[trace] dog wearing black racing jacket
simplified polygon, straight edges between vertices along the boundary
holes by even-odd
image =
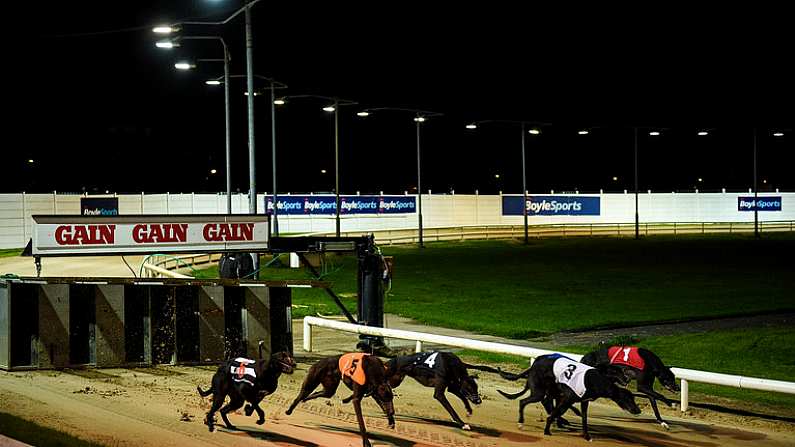
[[[475,376],[470,376],[467,369],[474,369],[487,372],[500,373],[501,371],[492,367],[467,364],[454,354],[449,352],[440,352],[434,351],[417,353],[412,355],[395,357],[387,362],[387,379],[393,389],[400,385],[406,376],[410,376],[424,386],[434,388],[434,397],[445,409],[457,425],[464,430],[471,430],[470,425],[462,421],[445,396],[445,390],[458,397],[463,403],[468,415],[472,416],[472,410],[469,401],[476,405],[481,403]]]
[[[221,417],[228,429],[237,429],[228,419],[227,414],[240,408],[246,401],[250,402],[245,408],[245,414],[249,417],[255,410],[258,416],[257,425],[264,424],[264,411],[259,407],[259,403],[264,397],[273,393],[277,388],[280,374],[292,374],[296,366],[296,362],[288,352],[278,352],[271,355],[269,360],[253,360],[242,358],[228,361],[221,365],[213,376],[211,387],[205,391],[198,385],[197,389],[202,398],[213,394],[213,400],[211,408],[206,417],[205,422],[211,433],[214,429],[214,413],[220,409]],[[227,395],[231,401],[221,409]]]

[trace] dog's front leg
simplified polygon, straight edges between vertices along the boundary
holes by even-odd
[[[657,405],[656,400],[659,399],[666,403],[667,405],[672,406],[671,402],[664,396],[656,392],[650,387],[645,386],[642,384],[638,384],[638,390],[641,394],[641,395],[649,400],[656,418],[657,422],[660,423],[663,428],[669,429],[668,423],[662,419]]]
[[[361,407],[361,396],[357,395],[359,394],[355,392],[352,401],[356,415],[360,430],[360,432],[363,442],[363,447],[372,447],[367,435],[366,429],[362,414]]]
[[[589,401],[583,400],[581,403],[581,416],[582,420],[583,434],[584,438],[588,441],[592,440],[589,434],[587,422],[587,416]]]
[[[252,411],[256,411],[257,415],[258,415],[258,419],[255,423],[258,425],[260,425],[264,424],[265,420],[265,416],[264,412],[259,405],[259,402],[256,402],[250,405],[247,405],[247,410],[246,412],[248,416],[252,413],[248,411],[249,406],[250,408],[251,406]]]
[[[547,418],[545,427],[544,432],[545,435],[551,435],[550,427],[552,423],[568,410],[575,401],[573,394],[565,393],[558,401],[557,405]]]
[[[550,414],[554,411],[555,406],[554,399],[550,393],[547,393],[542,401],[542,404],[548,416]],[[566,426],[570,425],[569,421],[562,417],[562,415],[557,418],[557,428],[563,428]]]
[[[229,420],[226,413],[232,412],[237,410],[243,406],[245,402],[243,399],[238,396],[230,396],[231,398],[230,402],[220,410],[221,416],[225,424],[228,429],[237,429]]]
[[[445,395],[445,389],[446,387],[442,384],[440,384],[435,387],[434,398],[440,402],[441,404],[447,411],[452,418],[453,422],[459,425],[462,429],[466,430],[470,430],[471,428],[468,424],[464,423],[461,419],[457,414],[447,399]]]
[[[448,391],[457,396],[463,403],[467,412],[467,416],[472,416],[473,411],[468,401],[461,391],[460,389],[453,387],[448,387]]]

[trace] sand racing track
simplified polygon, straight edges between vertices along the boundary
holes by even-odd
[[[297,393],[307,368],[318,357],[339,352],[355,342],[353,335],[319,329],[315,335],[316,344],[324,351],[308,355],[301,351],[300,332],[295,332],[299,370],[293,376],[282,376],[279,391],[262,401],[267,423],[260,426],[240,412],[230,418],[241,430],[231,431],[221,428],[210,434],[202,422],[210,400],[200,398],[195,390],[197,385],[207,386],[215,367],[164,366],[148,368],[79,370],[0,373],[0,410],[110,446],[300,446],[361,446],[352,405],[344,405],[339,401],[348,394],[341,385],[338,396],[330,400],[319,399],[300,405],[291,417],[283,412]],[[396,391],[397,428],[390,430],[375,403],[368,399],[363,407],[374,446],[468,446],[472,447],[538,445],[561,446],[586,445],[579,432],[579,419],[572,414],[567,415],[576,430],[553,429],[553,436],[542,436],[543,417],[540,405],[528,405],[525,426],[517,429],[517,401],[508,401],[497,394],[495,389],[516,390],[519,384],[505,381],[491,374],[481,373],[479,381],[484,402],[467,418],[460,402],[451,398],[452,405],[474,429],[470,432],[455,428],[442,408],[432,397],[432,391],[408,379]],[[672,429],[666,431],[654,422],[649,406],[642,403],[643,415],[636,417],[622,412],[611,402],[602,402],[591,406],[589,421],[595,446],[624,445],[687,447],[750,446],[795,446],[795,428],[792,424],[731,420],[706,412],[682,418],[673,410],[664,411]]]

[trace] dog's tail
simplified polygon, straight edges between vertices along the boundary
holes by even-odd
[[[532,368],[527,368],[527,369],[518,374],[511,373],[502,371],[499,371],[500,376],[506,380],[515,381],[520,379],[527,378],[529,377],[530,369]]]
[[[197,390],[201,397],[207,397],[213,393],[212,388],[212,387],[207,390],[208,391],[203,391],[200,386],[197,386]]]
[[[259,359],[262,360],[263,358],[262,351],[263,353],[263,347],[265,343],[263,340],[260,340],[258,344],[259,355]]]
[[[512,394],[510,394],[498,389],[497,391],[502,395],[508,399],[512,400],[517,398],[524,394],[530,389],[530,385],[528,380],[528,383],[526,383],[524,388],[520,391],[516,393]]]
[[[472,369],[487,372],[498,374],[503,374],[502,370],[499,368],[494,368],[489,366],[481,365],[472,365],[465,363],[462,362],[464,367],[468,369]]]

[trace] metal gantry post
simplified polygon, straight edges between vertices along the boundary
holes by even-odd
[[[246,4],[245,9],[246,61],[247,91],[248,132],[249,146],[249,214],[257,214],[256,180],[254,118],[254,91],[253,58],[253,41],[251,21],[251,4]],[[258,273],[259,267],[259,256],[255,252],[253,262],[254,271]],[[254,279],[258,279],[259,274],[255,272]]]
[[[420,136],[421,122],[416,119],[417,143],[417,181],[418,203],[418,239],[420,248],[424,248],[423,235],[422,208],[421,170],[421,153]]]
[[[638,129],[634,127],[634,184],[635,206],[635,239],[639,239],[639,223],[638,200]]]
[[[231,181],[231,153],[230,130],[230,101],[229,84],[230,80],[229,69],[229,53],[225,42],[221,40],[224,50],[224,83],[225,105],[225,141],[226,145],[225,150],[226,165],[225,169],[226,173],[227,212],[227,214],[232,214]]]
[[[334,128],[335,150],[335,215],[336,237],[340,237],[340,218],[339,177],[339,131],[338,133],[339,125],[339,103],[336,98],[334,101]]]
[[[524,121],[521,125],[522,140],[521,138],[522,148],[522,189],[523,203],[522,203],[524,223],[524,244],[529,244],[528,229],[527,199],[526,170],[526,159],[525,142],[526,138],[525,133],[525,125]]]
[[[274,81],[271,81],[271,93],[270,97],[271,117],[272,152],[272,166],[273,210],[272,214],[273,222],[273,231],[275,236],[279,236],[278,218],[277,216],[278,212],[277,205],[278,201],[277,196],[277,175],[276,164],[277,160],[276,155],[276,135],[275,112],[275,86]]]
[[[753,166],[754,172],[753,176],[754,190],[754,234],[755,238],[759,238],[758,223],[758,193],[757,170],[757,130],[758,129],[754,128],[753,133]]]

